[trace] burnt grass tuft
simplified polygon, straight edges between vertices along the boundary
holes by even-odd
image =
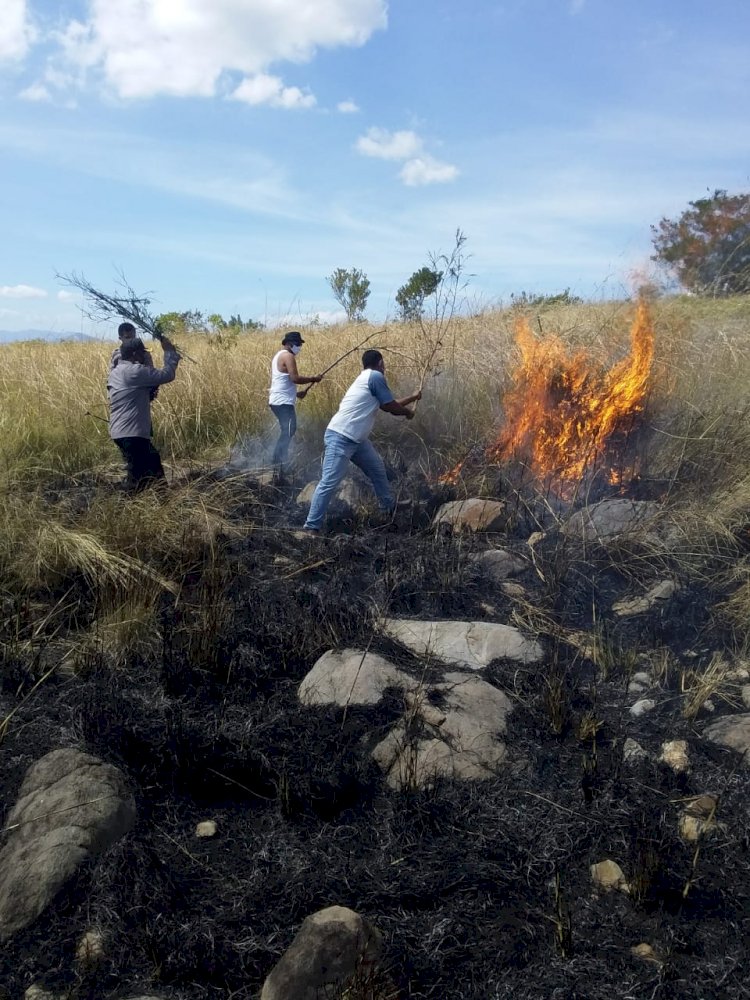
[[[649,997],[695,1000],[748,997],[745,975],[750,937],[750,820],[747,772],[698,737],[702,724],[681,717],[677,675],[664,677],[658,708],[635,720],[625,691],[641,652],[662,648],[675,657],[706,657],[729,642],[710,612],[722,594],[686,585],[670,606],[617,622],[607,609],[633,587],[633,576],[603,551],[581,553],[551,537],[535,548],[536,563],[521,580],[534,599],[518,602],[472,569],[468,556],[488,542],[433,534],[430,504],[401,513],[394,525],[382,525],[366,516],[335,520],[327,540],[298,540],[283,528],[291,508],[264,517],[264,528],[241,541],[227,539],[187,576],[179,601],[164,599],[158,611],[158,642],[114,665],[105,649],[91,655],[78,676],[54,675],[23,701],[45,667],[41,657],[7,646],[1,678],[2,713],[18,708],[3,741],[2,797],[9,808],[28,766],[48,750],[75,745],[123,768],[137,797],[138,826],[110,852],[79,872],[45,915],[0,951],[0,982],[15,997],[34,981],[76,1000],[150,992],[185,998],[254,997],[307,914],[336,902],[367,915],[386,937],[388,967],[402,997],[442,1000]],[[373,631],[373,617],[382,614],[500,620],[538,631],[548,653],[541,667],[495,662],[485,676],[514,700],[507,737],[510,766],[493,780],[475,784],[441,781],[425,791],[389,791],[368,752],[404,711],[395,691],[374,708],[304,709],[297,702],[296,687],[326,649],[351,645],[395,656],[403,669],[428,678],[435,667],[417,662]],[[685,798],[705,793],[719,795],[718,833],[695,846],[680,840],[677,823]],[[631,885],[631,895],[594,893],[588,866],[607,857],[619,861]],[[75,942],[93,926],[106,936],[106,959],[94,972],[75,969]],[[691,770],[679,776],[657,760],[661,741],[680,738],[689,743]],[[566,630],[598,630],[607,656],[597,665],[566,638]],[[622,759],[625,737],[637,739],[651,755],[635,765]],[[196,822],[215,818],[219,836],[203,841],[193,836]],[[648,941],[660,956],[659,964],[633,958],[630,948]],[[513,537],[493,540],[520,549],[530,525],[519,517]]]

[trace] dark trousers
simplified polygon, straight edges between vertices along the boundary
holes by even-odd
[[[280,435],[273,453],[272,464],[277,466],[282,464],[286,461],[291,440],[296,432],[297,423],[295,406],[291,404],[285,404],[279,405],[271,404],[270,408],[278,420],[280,427]]]
[[[126,437],[113,440],[121,452],[126,464],[128,487],[138,492],[154,482],[166,479],[159,453],[148,438]]]

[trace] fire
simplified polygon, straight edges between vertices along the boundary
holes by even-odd
[[[512,375],[512,384],[504,399],[505,413],[504,429],[485,451],[486,461],[496,464],[516,456],[526,463],[535,477],[564,495],[575,489],[587,472],[607,464],[613,438],[628,431],[636,414],[642,411],[648,387],[654,352],[654,336],[647,304],[640,301],[631,330],[631,343],[629,355],[608,371],[603,369],[582,350],[570,352],[557,335],[536,339],[524,317],[516,325],[516,342],[521,354],[520,364]],[[461,471],[462,463],[442,478],[442,482],[456,482]],[[617,475],[609,468],[610,481],[617,481]]]

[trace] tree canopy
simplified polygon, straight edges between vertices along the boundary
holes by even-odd
[[[662,218],[657,226],[652,226],[652,241],[656,252],[651,258],[668,267],[687,290],[700,294],[721,295],[750,293],[750,193],[730,195],[724,190],[716,189],[712,196],[689,203],[689,207],[675,220]]]
[[[337,268],[327,279],[335,298],[345,311],[349,321],[358,321],[363,320],[367,302],[370,292],[370,281],[362,271],[356,268],[349,269]]]

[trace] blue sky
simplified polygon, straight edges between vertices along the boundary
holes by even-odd
[[[153,291],[155,312],[195,308],[275,323],[335,319],[340,312],[325,279],[336,267],[359,267],[371,278],[370,319],[393,316],[395,291],[433,252],[450,251],[457,227],[468,236],[471,307],[507,301],[511,293],[571,290],[586,297],[619,297],[649,265],[650,225],[716,188],[750,189],[750,4],[726,0],[393,0],[5,0],[0,28],[0,189],[3,239],[0,248],[0,332],[35,328],[97,332],[54,274],[78,271],[104,292],[114,290],[118,269],[138,291]]]

